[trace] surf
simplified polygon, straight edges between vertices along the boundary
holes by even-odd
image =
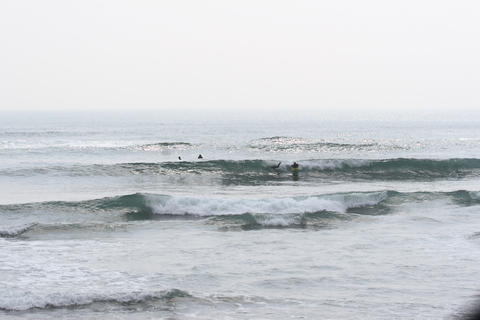
[[[238,185],[255,185],[263,183],[287,181],[291,179],[292,168],[289,161],[281,160],[244,159],[246,160],[216,160],[194,161],[138,162],[107,164],[77,165],[62,166],[61,165],[14,169],[0,169],[0,176],[17,177],[17,176],[30,177],[49,175],[72,177],[95,176],[125,177],[142,175],[147,176],[160,176],[173,179],[186,176],[203,176],[213,179],[215,183]],[[364,180],[415,181],[431,181],[441,179],[451,180],[465,179],[480,176],[480,159],[472,158],[435,159],[396,158],[394,159],[314,159],[298,160],[299,167],[298,171],[301,179],[325,181],[335,180],[350,181]]]

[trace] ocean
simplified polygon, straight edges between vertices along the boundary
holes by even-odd
[[[478,301],[480,261],[480,119],[435,119],[318,118],[260,117],[222,119],[190,116],[170,118],[161,113],[151,115],[104,113],[7,113],[0,118],[0,319],[401,319],[455,319],[463,316]],[[291,168],[293,161],[299,164],[298,172]]]

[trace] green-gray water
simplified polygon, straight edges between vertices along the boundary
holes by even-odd
[[[309,319],[436,319],[460,316],[476,298],[480,247],[480,123],[476,121],[312,121],[176,121],[155,117],[80,118],[70,114],[27,120],[16,114],[5,114],[0,121],[0,287],[0,317],[4,319],[254,319],[304,318]],[[299,162],[299,171],[292,171],[292,162]]]

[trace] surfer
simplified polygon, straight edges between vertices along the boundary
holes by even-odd
[[[281,162],[280,162],[275,166],[271,166],[272,169],[278,169],[280,166]]]
[[[203,159],[203,156],[200,154],[199,153],[198,159]]]
[[[178,156],[178,160],[182,161],[180,160],[182,160],[181,156]]]
[[[295,162],[291,165],[292,171],[292,177],[294,181],[298,181],[299,177],[299,173],[298,172],[299,168],[299,164],[296,162]]]

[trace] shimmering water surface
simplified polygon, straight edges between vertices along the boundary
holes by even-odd
[[[477,298],[480,255],[480,122],[474,119],[445,121],[421,120],[280,120],[271,119],[239,120],[198,119],[174,120],[156,116],[32,115],[8,113],[0,121],[0,319],[270,319],[434,319],[458,317]],[[300,166],[298,173],[289,167],[295,160]]]

